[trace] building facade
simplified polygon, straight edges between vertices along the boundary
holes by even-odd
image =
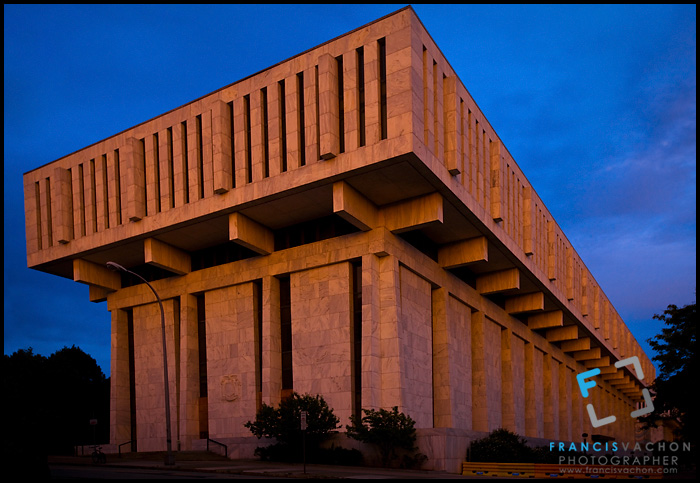
[[[148,279],[163,300],[166,324],[172,434],[176,450],[202,449],[207,437],[228,444],[231,457],[251,457],[258,442],[243,425],[263,403],[275,405],[292,391],[322,395],[344,425],[363,408],[398,408],[416,421],[420,450],[429,457],[428,467],[458,472],[469,441],[501,426],[534,440],[580,441],[583,433],[634,441],[634,419],[627,416],[643,400],[642,391],[654,378],[653,366],[411,8],[407,7],[197,100],[24,174],[28,266],[89,285],[89,300],[106,303],[111,315],[111,445],[134,441],[138,451],[164,450],[165,436],[160,310],[149,287],[133,277],[108,270],[106,263],[113,260]],[[596,368],[602,371],[586,400],[580,393],[575,375]],[[617,414],[616,424],[593,428],[585,406],[591,402],[599,416]],[[614,363],[635,356],[640,360],[643,378],[630,367],[616,368]]]

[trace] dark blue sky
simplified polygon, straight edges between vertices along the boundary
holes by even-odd
[[[515,6],[413,5],[415,11],[639,342],[647,349],[646,339],[660,332],[661,324],[651,318],[671,304],[684,305],[696,301],[696,6]],[[92,355],[109,376],[110,318],[105,303],[89,303],[87,286],[26,268],[22,182],[22,174],[195,99],[392,12],[404,5],[64,6],[4,5],[4,354],[31,347],[45,357],[66,346],[75,345]]]

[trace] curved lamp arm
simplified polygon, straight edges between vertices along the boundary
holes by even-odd
[[[105,264],[111,270],[116,271],[120,271],[132,274],[144,282],[151,290],[154,294],[160,306],[161,320],[163,356],[164,376],[165,400],[166,424],[166,434],[167,450],[165,462],[166,465],[174,465],[174,457],[172,453],[171,419],[170,412],[169,382],[166,345],[165,316],[163,305],[161,299],[156,291],[146,279],[138,274],[129,270],[117,263],[110,261]]]

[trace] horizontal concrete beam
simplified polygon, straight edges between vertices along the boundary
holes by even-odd
[[[637,390],[637,384],[634,382],[630,380],[629,382],[625,384],[615,385],[615,387],[618,391],[633,390]]]
[[[507,313],[514,314],[538,311],[544,311],[544,293],[540,292],[536,292],[534,293],[520,295],[508,298],[505,302],[505,309]]]
[[[464,240],[441,247],[438,251],[438,261],[441,266],[446,269],[456,268],[477,262],[488,261],[488,243],[485,237],[471,238],[473,239]]]
[[[582,337],[574,340],[566,340],[561,343],[560,347],[563,352],[573,352],[586,350],[590,349],[590,338],[586,337]]]
[[[191,262],[190,255],[187,253],[153,238],[144,239],[144,254],[145,262],[151,265],[170,271],[179,275],[183,275],[191,271]]]
[[[261,255],[266,255],[274,251],[274,236],[272,231],[256,222],[237,212],[229,215],[229,239]]]
[[[381,210],[386,228],[395,233],[399,233],[417,229],[437,223],[443,224],[443,197],[438,193],[434,193],[385,207]]]
[[[609,356],[605,356],[598,359],[584,360],[583,363],[586,368],[602,368],[610,366],[616,369],[611,365]]]
[[[624,374],[621,372],[616,372],[618,373],[602,375],[602,378],[605,380],[611,385],[615,386],[623,384],[627,384],[632,381],[629,376]]]
[[[96,303],[106,301],[109,293],[113,292],[113,290],[100,287],[93,285],[89,285],[89,300]]]
[[[627,374],[622,370],[618,368],[615,369],[617,370],[613,372],[611,371],[607,373],[601,373],[601,375],[604,379],[608,380],[612,380],[621,379],[630,376]]]
[[[533,315],[528,317],[527,321],[528,327],[532,330],[563,326],[563,311],[552,311]]]
[[[82,259],[75,259],[73,262],[73,277],[74,281],[112,290],[119,290],[121,287],[121,279],[120,274],[109,269],[105,266],[96,264]]]
[[[605,367],[600,367],[600,373],[601,375],[612,374],[617,373],[618,369],[613,366],[603,366]]]
[[[476,290],[481,294],[490,294],[512,290],[516,290],[520,288],[520,273],[517,268],[514,268],[501,271],[489,273],[478,277],[476,280]]]
[[[575,325],[570,325],[549,329],[545,332],[545,338],[550,342],[557,342],[574,340],[578,338],[578,327]]]
[[[574,355],[574,360],[581,361],[595,359],[599,359],[601,356],[601,349],[598,347],[587,350],[575,352]]]
[[[333,183],[333,211],[341,217],[362,231],[368,231],[377,225],[378,214],[378,210],[373,204],[344,181]]]

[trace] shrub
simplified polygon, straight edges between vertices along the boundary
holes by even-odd
[[[535,457],[533,450],[527,445],[525,439],[505,429],[501,428],[493,431],[486,437],[473,441],[470,446],[467,456],[467,460],[471,461],[488,462],[511,462],[516,463],[533,462]]]
[[[398,411],[398,407],[394,406],[391,411],[385,409],[373,410],[361,409],[366,415],[359,420],[354,415],[350,417],[351,425],[347,426],[348,436],[362,442],[372,444],[378,447],[381,457],[383,466],[387,466],[398,457],[397,451],[403,450],[407,454],[403,455],[404,466],[419,466],[426,459],[424,455],[411,456],[417,449],[415,445],[416,436],[414,427],[415,421],[411,418]]]
[[[339,420],[325,401],[322,396],[300,395],[294,391],[290,397],[283,400],[277,409],[264,403],[253,422],[249,421],[244,425],[258,438],[270,438],[276,440],[276,445],[256,448],[255,454],[265,460],[299,460],[302,454],[302,432],[300,428],[301,411],[307,411],[306,447],[308,454],[312,456],[317,453],[320,444],[328,438],[337,428]]]

